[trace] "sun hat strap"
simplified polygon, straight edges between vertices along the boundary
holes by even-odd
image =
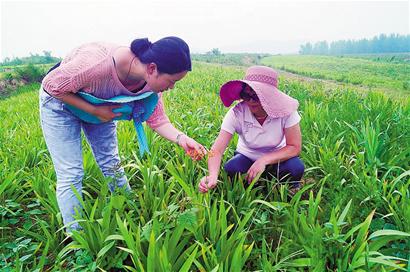
[[[142,125],[142,117],[145,111],[144,107],[142,106],[140,101],[135,101],[134,103],[133,112],[133,116],[134,126],[136,130],[137,138],[139,146],[139,152],[141,158],[146,153],[150,154],[146,137],[144,129]]]
[[[146,153],[150,154],[146,137],[142,123],[137,121],[134,118],[134,125],[136,130],[139,147],[139,151],[140,157],[144,157],[142,156]]]

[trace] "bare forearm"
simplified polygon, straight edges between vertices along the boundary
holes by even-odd
[[[65,103],[72,105],[86,112],[94,115],[97,107],[87,102],[83,99],[79,97],[73,93],[65,93],[64,95],[57,97],[56,98],[64,102]]]
[[[219,174],[222,157],[222,155],[212,150],[211,150],[210,154],[208,157],[208,164],[209,176],[217,178]]]
[[[194,160],[201,160],[205,156],[207,152],[205,148],[200,144],[177,129],[170,123],[168,122],[156,128],[153,128],[158,134],[172,142],[176,143],[185,150],[186,154],[187,154]]]
[[[224,130],[221,130],[211,149],[209,153],[208,160],[208,167],[209,175],[202,178],[199,184],[199,188],[200,192],[204,193],[213,188],[217,185],[217,179],[221,163],[222,155],[225,151],[232,137],[232,134]]]
[[[176,143],[177,141],[177,137],[179,134],[183,134],[180,130],[176,129],[171,123],[166,123],[154,129],[153,130],[163,137],[167,139],[172,142]]]
[[[279,162],[280,161],[285,161],[300,154],[300,148],[293,146],[286,146],[278,150],[267,154],[262,157],[266,164],[275,164]]]
[[[208,158],[208,166],[209,176],[215,178],[213,179],[217,179],[220,169],[220,168],[222,157],[233,135],[223,130],[221,130],[209,153]]]

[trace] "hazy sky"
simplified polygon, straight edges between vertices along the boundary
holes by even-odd
[[[300,44],[308,41],[370,38],[381,33],[390,33],[409,34],[409,1],[305,1],[219,0],[186,0],[116,1],[37,1],[9,1],[1,0],[1,39],[0,58],[19,56],[26,56],[30,53],[40,53],[44,50],[52,51],[52,55],[63,56],[71,49],[83,43],[93,41],[107,41],[127,45],[136,37],[147,37],[154,41],[162,37],[172,35],[179,36],[188,42],[192,52],[204,52],[217,47],[223,52],[252,52],[285,53],[297,52]]]

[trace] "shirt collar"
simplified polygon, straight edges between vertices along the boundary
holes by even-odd
[[[253,115],[248,106],[244,103],[244,105],[243,105],[245,110],[244,119],[245,122],[252,123],[259,125],[261,125],[260,124]],[[271,122],[271,117],[268,115],[265,121],[266,122]]]

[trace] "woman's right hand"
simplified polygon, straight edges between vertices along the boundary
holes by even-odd
[[[186,135],[181,135],[180,140],[177,141],[177,144],[181,146],[190,157],[195,161],[201,160],[207,153],[207,150],[200,144],[193,139],[189,137]]]
[[[208,192],[209,189],[213,189],[217,184],[217,177],[207,176],[206,176],[202,178],[199,184],[199,190],[201,193],[205,193]]]
[[[106,122],[110,121],[116,117],[120,116],[123,114],[121,113],[114,113],[113,110],[122,106],[118,105],[106,105],[104,106],[95,106],[94,114],[93,115],[97,116],[102,122]]]

